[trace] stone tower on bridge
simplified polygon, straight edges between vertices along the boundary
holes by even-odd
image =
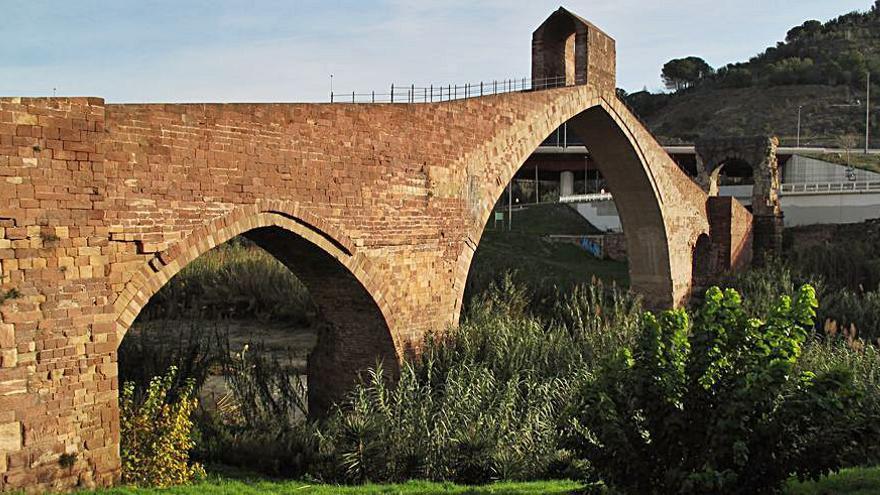
[[[565,86],[587,84],[605,91],[614,91],[616,87],[616,51],[614,39],[609,36],[588,21],[560,6],[532,35],[532,81],[545,82],[549,85]]]
[[[120,476],[117,348],[140,311],[169,279],[204,252],[240,234],[249,237],[294,271],[306,285],[327,324],[309,361],[309,402],[316,411],[325,408],[349,389],[359,372],[382,359],[391,370],[408,354],[418,351],[425,333],[457,324],[470,264],[494,204],[511,178],[546,137],[563,123],[584,140],[614,195],[626,236],[631,284],[654,306],[681,305],[704,278],[737,267],[750,256],[751,216],[731,198],[711,198],[679,168],[614,93],[614,41],[584,20],[561,9],[535,32],[533,73],[537,78],[566,76],[560,87],[433,103],[385,104],[111,104],[100,98],[0,98],[0,471],[0,490],[38,490],[112,484]],[[61,454],[75,455],[73,466],[60,467]]]

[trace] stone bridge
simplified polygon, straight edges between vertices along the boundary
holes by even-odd
[[[750,215],[733,200],[708,197],[674,162],[614,94],[614,41],[582,19],[560,9],[535,32],[533,75],[573,77],[569,87],[426,104],[109,104],[99,98],[0,98],[0,381],[0,491],[24,488],[37,490],[113,484],[120,472],[117,347],[145,303],[178,271],[206,251],[238,235],[246,235],[282,261],[305,283],[328,324],[309,360],[310,408],[320,412],[349,387],[359,371],[382,359],[393,364],[420,347],[425,332],[457,324],[470,264],[493,206],[514,173],[546,136],[564,122],[584,139],[613,192],[626,234],[632,285],[657,307],[685,303],[699,273],[715,273],[735,267],[750,256]],[[75,455],[74,466],[61,468],[58,458],[65,453]]]

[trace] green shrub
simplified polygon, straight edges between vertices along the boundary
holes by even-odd
[[[630,340],[638,326],[639,300],[616,288],[608,289],[599,282],[577,289],[560,301],[547,317],[534,315],[526,289],[512,283],[508,276],[472,302],[460,326],[441,335],[427,338],[421,357],[405,363],[394,387],[389,386],[380,368],[373,371],[320,430],[322,461],[327,471],[312,472],[323,480],[348,482],[405,480],[413,478],[479,483],[502,479],[514,480],[587,477],[587,464],[562,447],[560,417],[571,399],[573,387],[588,375],[595,358]]]
[[[836,364],[816,371],[798,369],[798,363],[812,328],[816,304],[814,289],[804,285],[794,302],[786,296],[779,299],[764,321],[747,316],[737,291],[712,288],[691,323],[685,310],[669,310],[657,317],[646,313],[637,346],[620,348],[581,388],[570,422],[572,445],[579,455],[588,460],[607,483],[628,493],[760,494],[776,492],[791,475],[813,480],[841,466],[860,432],[851,418],[862,411],[852,371]]]
[[[854,443],[849,451],[845,462],[847,466],[880,466],[880,443],[873,439],[880,438],[880,424],[877,420],[880,415],[880,351],[876,345],[869,345],[850,334],[846,339],[827,338],[813,341],[805,350],[799,364],[799,371],[828,372],[835,369],[846,369],[852,372],[855,384],[859,392],[858,401],[851,409],[835,412],[835,420],[844,423],[858,432],[859,441]]]
[[[417,479],[447,480],[470,484],[501,480],[541,479],[553,476],[553,468],[571,457],[559,449],[557,418],[572,383],[569,377],[546,381],[525,370],[504,380],[485,367],[459,366],[444,373],[445,378],[432,383],[418,379],[418,372],[432,375],[434,365],[428,362],[420,371],[407,364],[395,387],[388,386],[380,368],[372,371],[367,382],[357,390],[349,402],[322,429],[325,451],[332,455],[333,473],[315,473],[337,481],[354,482]]]
[[[860,279],[854,274],[862,272],[858,269],[840,278],[822,276],[822,271],[814,270],[812,262],[805,262],[806,256],[792,257],[786,260],[773,260],[759,268],[754,268],[736,275],[726,282],[741,293],[743,300],[743,307],[746,312],[758,317],[765,317],[772,309],[775,302],[781,295],[793,293],[798,286],[807,283],[815,287],[820,305],[817,311],[817,330],[822,331],[827,321],[836,322],[840,327],[853,325],[864,340],[875,343],[880,339],[880,290],[869,291],[848,288],[848,281]],[[845,266],[839,262],[837,266]]]
[[[180,391],[177,399],[169,400],[169,392],[178,372],[172,367],[164,376],[153,378],[142,401],[135,400],[135,386],[128,382],[123,386],[120,396],[120,405],[122,476],[123,482],[143,486],[164,487],[188,483],[199,477],[204,477],[204,471],[199,464],[190,463],[189,452],[194,447],[191,435],[193,424],[191,417],[197,405],[197,400],[193,396],[193,384]]]
[[[855,327],[860,337],[875,345],[880,344],[880,290],[869,292],[862,292],[845,289],[841,289],[827,295],[824,300],[819,312],[820,316],[820,323],[830,319],[840,326]]]

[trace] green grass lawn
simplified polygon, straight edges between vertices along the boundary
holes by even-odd
[[[473,292],[478,293],[492,280],[506,272],[516,272],[516,278],[531,287],[557,287],[563,291],[572,286],[589,282],[594,276],[607,282],[612,282],[628,287],[628,269],[626,263],[597,259],[578,246],[572,243],[548,241],[546,235],[585,235],[598,233],[597,229],[571,208],[561,204],[541,204],[513,212],[513,231],[502,230],[501,223],[496,230],[492,219],[483,234],[473,260],[471,278]]]
[[[280,482],[262,481],[252,482],[235,480],[214,479],[197,484],[165,489],[143,489],[123,487],[93,492],[79,492],[106,495],[126,495],[167,494],[193,495],[200,494],[248,495],[253,494],[340,495],[418,495],[501,495],[557,495],[570,494],[582,486],[570,481],[554,481],[523,483],[500,483],[481,486],[466,486],[449,483],[435,483],[415,481],[400,484],[351,486],[319,485],[296,481],[286,481]]]
[[[101,495],[124,495],[175,494],[185,495],[208,494],[256,495],[269,494],[338,495],[478,495],[554,495],[573,494],[582,490],[582,484],[570,481],[545,481],[525,483],[499,483],[480,486],[467,486],[450,483],[435,483],[416,481],[398,484],[347,486],[313,484],[301,481],[280,481],[233,479],[212,475],[209,480],[192,485],[163,489],[154,489],[122,487],[91,492],[76,492],[82,495],[88,494]],[[791,482],[784,493],[790,495],[880,495],[880,467],[866,468],[847,469],[818,482]]]
[[[537,235],[486,231],[474,258],[474,270],[484,269],[499,273],[514,271],[532,287],[555,285],[561,288],[578,284],[588,283],[593,275],[607,282],[613,281],[621,285],[628,285],[628,269],[626,263],[597,259],[583,249],[573,243],[551,242]]]
[[[817,482],[792,482],[786,491],[786,495],[875,495],[880,494],[880,466],[870,468],[863,468],[845,469],[839,473]]]
[[[528,205],[521,209],[512,211],[512,231],[516,233],[542,235],[550,234],[563,235],[585,235],[601,233],[601,231],[594,226],[572,208],[564,204],[552,203]],[[506,230],[507,226],[506,219],[504,225],[500,221],[496,231],[493,218],[489,223],[486,228],[487,232],[496,232],[500,230]],[[503,214],[508,215],[507,210],[503,208]]]

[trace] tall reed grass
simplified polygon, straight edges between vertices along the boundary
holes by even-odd
[[[142,319],[172,318],[255,318],[261,320],[282,320],[293,323],[308,323],[315,311],[306,288],[292,272],[270,254],[243,238],[237,238],[204,254],[185,267],[156,294],[142,312]]]

